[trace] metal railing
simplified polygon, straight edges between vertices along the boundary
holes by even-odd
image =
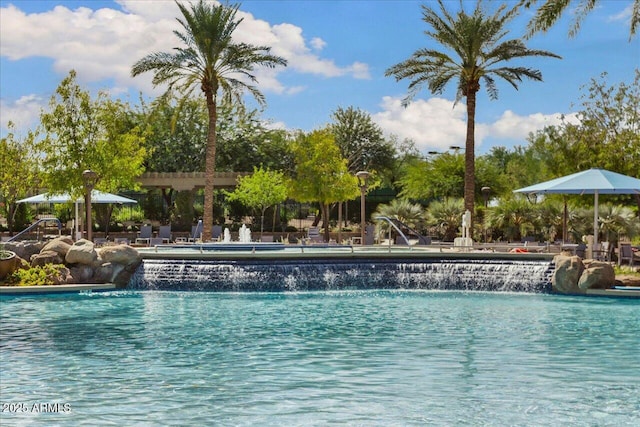
[[[8,238],[8,243],[17,240],[21,236],[29,232],[40,225],[40,224],[49,222],[53,222],[57,223],[58,232],[58,236],[61,236],[62,225],[61,221],[57,218],[43,218],[38,220],[22,231],[9,239]],[[39,228],[37,228],[37,238],[39,241]]]

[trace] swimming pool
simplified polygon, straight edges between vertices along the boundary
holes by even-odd
[[[544,294],[431,291],[358,290],[354,291],[253,293],[125,291],[75,295],[0,297],[1,425],[327,425],[637,425],[640,418],[640,339],[640,300],[564,297]],[[35,413],[31,410],[36,403],[50,404],[50,413]],[[29,410],[21,413],[5,411],[5,404],[22,405]]]

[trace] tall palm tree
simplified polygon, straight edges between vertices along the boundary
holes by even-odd
[[[174,48],[172,52],[157,52],[147,55],[132,66],[132,75],[136,76],[149,71],[154,71],[153,85],[168,84],[168,91],[177,90],[185,99],[198,89],[202,91],[206,100],[209,121],[205,159],[205,190],[203,224],[203,239],[208,241],[212,238],[214,182],[216,147],[217,99],[220,91],[227,101],[242,102],[242,97],[247,91],[261,104],[265,103],[264,97],[253,84],[257,81],[253,73],[256,66],[264,66],[272,68],[278,65],[286,65],[286,59],[272,55],[269,47],[235,42],[231,36],[243,19],[235,19],[239,5],[218,5],[200,0],[197,4],[185,5],[176,2],[182,14],[182,18],[176,18],[182,27],[182,31],[173,31],[184,46]]]
[[[576,35],[582,21],[586,15],[597,7],[600,0],[519,0],[527,8],[534,8],[538,3],[542,3],[535,12],[535,15],[528,25],[528,31],[527,36],[531,36],[540,31],[545,32],[551,28],[567,9],[572,9],[571,6],[575,5],[574,10],[574,19],[569,30],[569,36],[572,37]],[[633,0],[633,5],[631,7],[630,32],[630,40],[636,33],[637,29],[640,24],[640,0]]]
[[[431,28],[424,33],[445,49],[439,50],[424,48],[415,51],[410,58],[391,67],[386,72],[386,76],[394,76],[396,80],[409,79],[408,94],[404,101],[405,106],[425,84],[432,94],[441,94],[448,83],[452,80],[457,80],[456,102],[466,97],[467,124],[465,151],[464,208],[474,214],[475,190],[474,186],[475,176],[474,136],[475,126],[476,94],[480,89],[480,80],[484,83],[491,99],[497,99],[498,92],[495,77],[504,79],[516,89],[523,78],[542,81],[541,72],[537,70],[520,66],[512,67],[500,65],[504,62],[524,57],[537,56],[560,58],[559,56],[547,51],[528,49],[520,39],[512,39],[501,41],[507,33],[506,26],[517,14],[518,6],[508,10],[505,5],[500,6],[492,16],[486,15],[479,0],[473,13],[468,15],[462,8],[456,15],[450,14],[446,9],[442,0],[438,0],[440,13],[426,5],[422,5],[423,21]]]

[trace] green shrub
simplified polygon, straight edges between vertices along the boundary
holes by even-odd
[[[19,286],[32,286],[53,285],[62,281],[62,271],[66,270],[65,266],[61,264],[46,264],[43,266],[37,266],[26,269],[20,269],[11,274],[6,280],[7,284],[11,284]]]

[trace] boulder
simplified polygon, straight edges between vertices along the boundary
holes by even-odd
[[[73,244],[69,249],[66,255],[65,260],[66,264],[75,264],[92,265],[97,258],[97,254],[93,242],[85,239],[80,239]]]
[[[584,270],[584,265],[580,257],[576,256],[569,256],[559,255],[554,258],[555,266],[555,270],[552,279],[552,287],[554,291],[566,294],[572,294],[583,293],[585,292],[578,287],[578,282]]]
[[[63,260],[60,255],[56,252],[47,250],[48,251],[44,251],[44,250],[39,253],[32,255],[30,260],[31,266],[42,266],[49,263],[56,264],[62,264]]]
[[[114,246],[106,246],[98,249],[99,256],[101,257],[104,262],[109,262],[115,264],[121,264],[125,266],[133,265],[136,267],[140,264],[141,258],[137,250],[131,246],[125,245],[116,245]]]
[[[112,281],[113,271],[113,264],[106,262],[97,267],[94,267],[92,280],[96,283],[108,283]]]
[[[37,254],[41,251],[45,244],[45,242],[5,242],[5,249],[13,252],[22,259],[29,260],[31,259],[32,255]]]
[[[613,268],[609,263],[597,261],[592,261],[584,265],[585,269],[581,275],[577,285],[581,290],[585,291],[588,289],[607,289],[615,286],[615,273]]]
[[[45,244],[41,251],[48,250],[53,251],[57,253],[64,259],[67,253],[74,242],[69,236],[63,236],[65,237],[60,237],[52,240]]]
[[[81,284],[94,283],[92,279],[94,275],[93,267],[83,264],[78,264],[69,268],[70,274],[70,279],[69,283]]]

